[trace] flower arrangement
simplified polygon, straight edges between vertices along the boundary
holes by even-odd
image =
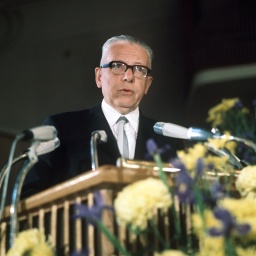
[[[9,250],[7,253],[7,256],[18,256],[16,255],[23,256],[53,256],[55,255],[55,251],[48,239],[47,241],[43,231],[41,231],[37,229],[31,229],[29,230],[23,231],[19,233],[15,240],[13,245]]]
[[[148,141],[148,150],[159,167],[159,179],[150,178],[130,184],[117,194],[114,205],[114,211],[118,225],[125,225],[131,233],[137,235],[143,242],[143,236],[148,235],[151,229],[162,245],[157,248],[146,243],[142,251],[138,254],[134,254],[121,245],[116,246],[123,255],[142,255],[147,254],[157,256],[183,256],[187,255],[202,256],[249,256],[256,255],[256,165],[250,165],[244,166],[238,171],[230,161],[229,155],[219,155],[208,149],[209,145],[215,149],[228,149],[231,155],[239,154],[254,163],[255,153],[249,148],[243,147],[232,140],[229,136],[238,136],[254,142],[256,137],[255,132],[256,124],[255,120],[248,109],[243,107],[239,98],[223,100],[220,104],[210,110],[207,121],[212,123],[213,127],[226,136],[210,139],[204,143],[200,142],[185,150],[177,152],[177,158],[172,161],[172,165],[180,170],[174,179],[175,186],[171,186],[168,182],[168,175],[161,170],[162,163],[160,153],[165,149],[158,149],[153,140]],[[154,215],[159,209],[170,212],[175,224],[173,235],[168,242],[163,240],[161,232],[154,223]],[[185,238],[181,234],[181,222],[175,204],[177,198],[179,203],[192,209],[189,221],[192,225],[187,235],[192,237],[185,239],[189,241],[196,240],[196,243],[190,242],[185,244],[181,241]]]
[[[172,160],[172,165],[180,170],[173,178],[163,171],[160,153],[167,149],[159,149],[153,140],[149,140],[147,144],[148,151],[158,166],[158,178],[149,178],[135,182],[123,188],[116,196],[113,207],[105,204],[102,199],[99,191],[94,192],[94,205],[90,207],[78,203],[75,208],[74,218],[84,218],[102,232],[115,247],[116,255],[131,256],[143,255],[164,256],[250,256],[256,255],[256,167],[255,152],[249,148],[232,140],[230,136],[236,136],[254,142],[256,137],[255,131],[256,125],[255,119],[247,108],[243,107],[239,98],[234,99],[225,99],[218,105],[209,110],[209,116],[207,120],[216,129],[226,135],[218,138],[210,139],[206,142],[197,143],[191,147],[177,152],[177,158]],[[8,252],[8,256],[17,255],[13,253],[19,251],[18,255],[54,255],[54,251],[41,233],[35,230],[19,234],[12,249]],[[114,215],[116,223],[119,227],[124,227],[133,241],[141,243],[138,251],[132,251],[109,230],[101,220],[104,210],[111,211]],[[215,153],[224,148],[232,155],[238,154],[249,163],[238,171],[230,160],[229,155],[219,155]],[[163,235],[165,227],[158,225],[156,220],[160,213],[160,217],[168,215],[172,223],[167,224],[172,227],[170,237],[166,240]],[[91,255],[87,247],[83,251],[73,252],[72,256],[83,256]],[[189,211],[188,215],[181,215],[179,206]],[[182,217],[191,225],[185,227],[186,233],[184,230]],[[157,239],[157,244],[150,242],[153,237]],[[216,151],[212,151],[208,148],[213,147]]]
[[[208,111],[208,116],[206,121],[210,123],[212,127],[224,133],[226,132],[232,135],[256,143],[256,99],[252,102],[253,111],[243,105],[242,101],[238,98],[232,98],[230,99],[223,99],[220,103],[213,107]],[[236,150],[236,155],[240,157],[245,161],[250,164],[256,164],[255,147],[254,151],[243,143],[238,143],[238,146]]]

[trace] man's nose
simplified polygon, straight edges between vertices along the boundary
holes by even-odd
[[[132,67],[128,67],[124,74],[124,79],[128,81],[132,81],[134,77],[133,72],[133,71]]]

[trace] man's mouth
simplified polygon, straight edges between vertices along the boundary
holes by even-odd
[[[129,89],[123,88],[125,89],[121,89],[120,92],[122,94],[129,95],[133,94],[133,91]]]

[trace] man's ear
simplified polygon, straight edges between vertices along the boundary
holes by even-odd
[[[97,67],[95,69],[95,80],[98,88],[102,88],[101,79],[101,68]]]

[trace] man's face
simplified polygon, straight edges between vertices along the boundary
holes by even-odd
[[[128,68],[125,74],[119,75],[113,74],[110,68],[98,68],[98,66],[95,70],[95,76],[97,87],[102,89],[102,91],[105,101],[119,112],[122,114],[126,114],[134,110],[139,104],[144,95],[147,94],[149,88],[152,82],[153,77],[149,76],[140,78],[134,77],[132,69]],[[112,61],[120,61],[125,63],[129,65],[141,65],[150,68],[150,62],[148,54],[144,48],[138,45],[123,42],[119,43],[116,43],[109,47],[102,57],[101,65],[105,64]]]

